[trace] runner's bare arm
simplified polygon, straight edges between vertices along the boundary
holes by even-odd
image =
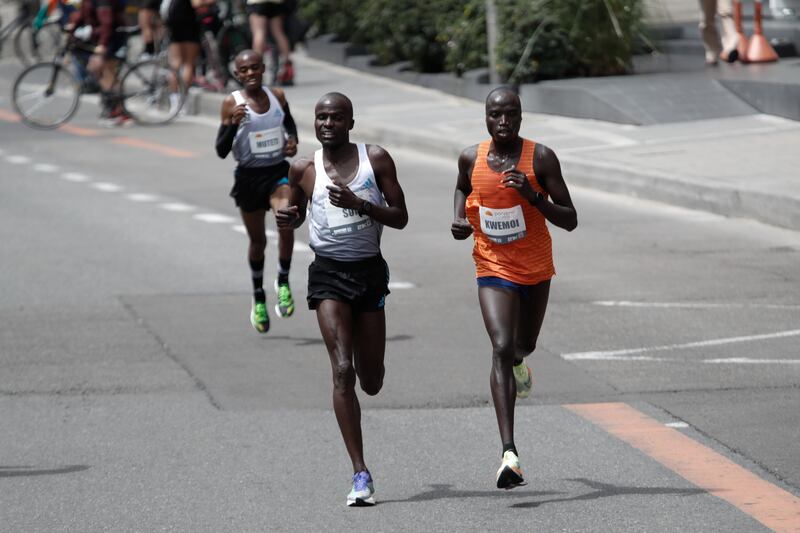
[[[275,214],[277,226],[282,229],[285,228],[297,228],[304,222],[306,215],[306,209],[309,199],[312,195],[314,186],[315,176],[314,161],[307,159],[300,159],[293,162],[290,168],[289,175],[289,184],[291,191],[289,206],[285,208],[278,209]]]
[[[471,181],[471,176],[477,156],[477,145],[473,145],[463,150],[458,161],[458,165],[459,171],[454,196],[454,220],[451,226],[451,232],[456,240],[463,240],[467,238],[472,234],[473,230],[466,218],[466,200],[472,190]]]
[[[287,134],[287,141],[284,147],[284,154],[289,157],[293,157],[297,152],[297,145],[299,141],[296,124],[292,115],[283,90],[279,88],[271,88],[272,93],[276,96],[284,112],[283,126]]]
[[[243,104],[237,106],[232,95],[228,95],[223,102],[221,108],[221,123],[216,140],[215,146],[218,156],[224,159],[230,153],[239,123],[246,113],[246,106]]]
[[[535,205],[549,222],[568,231],[574,230],[578,223],[576,210],[572,202],[570,194],[562,175],[559,161],[554,151],[544,145],[537,143],[535,149],[534,160],[534,168],[538,177],[549,195],[552,202],[544,200],[540,201]]]
[[[397,229],[402,229],[408,224],[408,213],[404,193],[399,183],[395,164],[388,152],[378,145],[367,145],[367,154],[373,169],[377,184],[386,201],[386,206],[371,205],[368,215],[381,224]],[[364,200],[359,207],[363,209]]]

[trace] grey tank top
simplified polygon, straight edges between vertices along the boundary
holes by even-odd
[[[341,261],[357,261],[378,255],[380,251],[380,241],[383,225],[366,215],[359,215],[357,211],[335,207],[330,203],[327,186],[334,184],[324,169],[322,150],[317,150],[314,159],[316,177],[312,195],[309,220],[310,246],[315,253],[328,258]],[[357,196],[377,206],[385,206],[384,196],[378,187],[365,145],[357,144],[359,164],[356,176],[347,186]]]
[[[268,112],[261,114],[257,113],[247,104],[247,114],[238,127],[233,143],[232,150],[239,167],[259,167],[276,165],[284,160],[283,148],[285,143],[285,138],[283,126],[284,112],[279,101],[267,87],[262,86],[269,99],[270,105]],[[241,91],[234,91],[232,95],[237,105],[247,102]]]

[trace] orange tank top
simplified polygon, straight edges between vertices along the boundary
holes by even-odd
[[[502,173],[494,171],[488,166],[487,157],[491,141],[485,141],[479,145],[471,179],[472,191],[466,201],[466,216],[474,230],[474,243],[473,256],[476,266],[476,277],[490,276],[502,278],[519,284],[532,285],[548,280],[555,275],[552,254],[551,238],[544,217],[538,209],[531,205],[515,190],[501,186]],[[536,179],[533,161],[535,142],[525,139],[517,168],[526,174],[531,185],[535,191],[547,195]]]

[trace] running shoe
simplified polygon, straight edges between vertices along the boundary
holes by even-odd
[[[351,490],[347,497],[347,506],[370,506],[375,504],[373,481],[369,472],[365,471],[361,471],[353,474],[353,485]]]
[[[532,387],[532,374],[530,368],[522,360],[520,363],[513,366],[513,372],[516,383],[517,391],[517,398],[527,398],[530,394]]]
[[[283,64],[281,69],[277,76],[277,81],[280,86],[294,86],[294,72],[293,65],[291,61],[287,60]]]
[[[268,333],[270,326],[270,321],[267,310],[266,302],[260,302],[253,300],[251,311],[250,320],[253,327],[260,333]]]
[[[278,297],[278,302],[275,306],[275,310],[279,317],[286,318],[292,316],[294,309],[294,303],[290,287],[288,283],[279,283],[276,279],[274,287]]]
[[[523,473],[517,456],[513,451],[509,450],[503,454],[503,459],[500,467],[497,472],[496,479],[497,488],[506,489],[511,489],[524,484]]]

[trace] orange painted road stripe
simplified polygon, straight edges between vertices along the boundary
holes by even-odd
[[[0,109],[0,120],[12,122],[20,122],[20,117],[15,113],[10,112],[2,109]]]
[[[128,137],[117,137],[110,141],[116,144],[126,145],[154,151],[168,156],[182,158],[189,158],[196,157],[195,153],[183,150],[168,147],[155,143],[139,139]]]
[[[800,532],[800,499],[788,492],[762,479],[718,453],[677,431],[664,425],[624,403],[602,403],[598,404],[571,404],[564,407],[597,425],[616,437],[636,448],[707,492],[728,502],[774,531],[781,532]]]
[[[59,127],[59,129],[65,132],[76,135],[80,136],[89,137],[95,137],[99,136],[103,133],[101,130],[85,128],[71,125],[69,124],[65,124]]]

